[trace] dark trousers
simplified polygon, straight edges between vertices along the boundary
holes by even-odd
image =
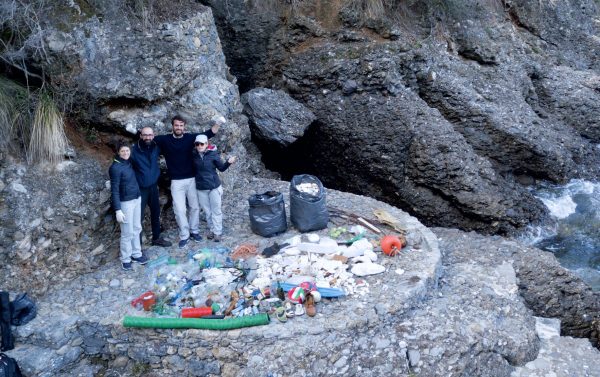
[[[141,218],[143,223],[146,205],[150,207],[151,222],[152,232],[152,240],[154,241],[160,238],[161,231],[160,222],[160,212],[159,193],[158,186],[159,185],[155,184],[146,188],[140,187],[141,195]]]

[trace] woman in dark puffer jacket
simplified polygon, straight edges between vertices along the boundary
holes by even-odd
[[[117,155],[114,157],[113,162],[109,169],[112,205],[115,211],[116,219],[120,226],[121,235],[120,242],[120,256],[123,270],[132,270],[131,261],[143,264],[147,263],[147,258],[142,254],[139,234],[141,231],[141,194],[133,168],[129,160],[131,152],[129,145],[124,143],[120,143],[117,148]]]
[[[223,172],[232,164],[237,160],[235,156],[229,157],[226,163],[222,161],[214,145],[208,145],[208,140],[206,135],[201,134],[196,137],[195,144],[195,149],[193,152],[193,160],[195,171],[195,178],[198,200],[206,216],[208,228],[207,238],[212,239],[216,242],[220,242],[222,234],[222,222],[221,199],[223,191],[219,177],[216,169]]]

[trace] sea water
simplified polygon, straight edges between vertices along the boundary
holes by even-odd
[[[550,223],[530,229],[521,238],[524,242],[553,253],[564,267],[571,270],[595,290],[600,290],[600,183],[595,183],[583,180],[573,180],[565,185],[554,185],[546,184],[533,189],[533,194],[545,204],[552,217]]]

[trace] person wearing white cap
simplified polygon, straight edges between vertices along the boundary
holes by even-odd
[[[218,131],[221,124],[225,123],[225,118],[221,116],[211,121],[211,129],[207,130],[202,133],[185,133],[185,119],[177,114],[172,120],[172,134],[155,136],[154,140],[159,147],[166,161],[168,173],[171,179],[171,192],[175,217],[179,230],[179,247],[182,248],[186,246],[190,238],[196,241],[201,241],[202,237],[199,232],[199,214],[200,210],[195,188],[194,171],[192,160],[195,138],[200,135],[208,139],[213,137]],[[186,200],[189,208],[187,212]]]
[[[198,200],[206,215],[208,230],[207,238],[212,239],[216,242],[221,241],[222,231],[222,221],[221,200],[223,191],[217,170],[224,172],[232,164],[236,161],[236,156],[231,156],[224,162],[221,158],[214,145],[209,145],[207,136],[201,134],[196,137],[195,142],[195,148],[193,154],[193,162],[195,170],[195,181]]]

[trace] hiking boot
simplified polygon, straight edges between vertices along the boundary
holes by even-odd
[[[215,234],[213,238],[213,241],[216,242],[220,242],[222,237],[220,236],[222,235],[219,235]]]
[[[144,265],[148,262],[148,258],[144,255],[143,254],[139,257],[133,257],[131,258],[133,262],[140,263],[138,264]]]
[[[132,265],[132,263],[130,262],[128,263],[122,262],[122,269],[126,271],[128,271],[133,270]]]
[[[212,240],[214,238],[215,234],[211,231],[209,231],[206,236],[207,239]]]
[[[194,241],[198,242],[202,241],[202,236],[198,233],[191,233],[190,236]]]
[[[189,242],[189,238],[182,240],[180,240],[178,244],[179,248],[184,248],[187,244]]]
[[[168,247],[172,246],[172,243],[163,239],[164,238],[159,238],[157,239],[152,241],[152,245],[157,246],[164,247]]]

